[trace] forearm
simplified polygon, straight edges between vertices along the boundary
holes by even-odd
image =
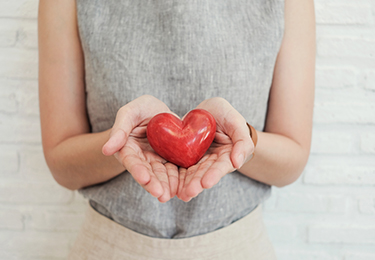
[[[296,180],[300,176],[308,160],[309,152],[292,139],[278,134],[257,131],[258,135],[258,141],[253,159],[243,165],[239,170],[243,174],[251,178],[264,183],[280,187],[290,184]]]
[[[125,170],[123,166],[118,162],[114,156],[104,156],[102,153],[102,148],[109,137],[109,130],[98,133],[91,133],[83,134],[71,137],[63,141],[54,147],[45,152],[46,161],[56,181],[61,185],[69,189],[74,190],[106,181],[116,176]]]

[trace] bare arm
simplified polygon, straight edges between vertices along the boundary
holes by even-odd
[[[315,56],[315,22],[313,0],[285,0],[285,33],[281,48],[276,63],[270,97],[265,132],[258,132],[258,142],[253,159],[240,168],[241,173],[259,181],[276,186],[285,186],[295,181],[301,174],[307,162],[310,153],[314,96]]]
[[[78,33],[75,0],[57,0],[53,1],[41,0],[39,4],[38,29],[39,45],[39,91],[43,149],[47,163],[54,177],[59,184],[72,190],[109,180],[124,171],[124,167],[112,156],[108,157],[101,154],[102,147],[109,138],[109,130],[104,132],[94,134],[90,133],[89,124],[86,113],[84,75],[84,61]]]
[[[258,132],[258,141],[254,156],[251,160],[254,149],[245,120],[241,114],[236,110],[224,99],[215,97],[204,101],[196,107],[208,110],[215,117],[217,124],[217,132],[213,144],[201,161],[187,169],[180,168],[180,183],[177,196],[182,200],[187,201],[201,193],[204,189],[208,189],[218,183],[223,176],[237,169],[246,176],[267,184],[281,187],[292,183],[300,176],[307,162],[310,153],[314,96],[315,52],[315,22],[313,0],[285,0],[285,33],[275,66],[274,75],[270,95],[267,118],[264,132]]]
[[[46,161],[56,181],[61,185],[69,189],[74,190],[104,182],[118,175],[126,169],[130,172],[135,180],[147,191],[161,202],[166,202],[177,193],[177,167],[165,162],[150,149],[144,132],[146,123],[156,114],[169,111],[168,107],[161,101],[152,96],[146,95],[139,97],[120,108],[116,116],[116,122],[112,128],[100,133],[91,133],[87,116],[84,77],[84,61],[77,27],[76,8],[74,0],[58,0],[52,1],[40,0],[38,22],[39,34],[39,91],[43,149]]]

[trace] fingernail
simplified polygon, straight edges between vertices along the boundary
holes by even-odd
[[[239,161],[238,159],[239,165],[239,167],[237,168],[241,168],[244,163],[244,155],[242,154],[239,155]]]
[[[114,155],[114,157],[118,160],[119,160],[119,156],[117,151]]]

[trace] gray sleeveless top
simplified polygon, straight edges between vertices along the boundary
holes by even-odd
[[[181,117],[205,99],[217,96],[225,98],[234,106],[255,129],[262,131],[264,127],[268,100],[275,62],[280,47],[284,29],[284,2],[280,0],[147,0],[77,0],[77,12],[79,29],[84,55],[88,113],[93,132],[103,131],[112,127],[118,108],[144,94],[150,94],[166,103],[170,109]],[[141,186],[137,184],[128,172],[124,172],[116,177],[104,183],[85,188],[79,191],[97,211],[125,227],[148,236],[162,238],[185,238],[210,232],[226,226],[250,213],[255,207],[270,195],[270,186],[256,181],[237,172],[230,173],[223,177],[219,183],[212,188],[204,191],[198,196],[187,203],[175,198],[163,204],[146,192]]]

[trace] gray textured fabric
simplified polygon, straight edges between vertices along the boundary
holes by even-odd
[[[258,130],[263,130],[266,116],[268,99],[275,62],[282,40],[284,25],[284,2],[280,0],[206,0],[141,0],[137,1],[125,0],[77,0],[77,6],[79,30],[85,58],[87,103],[89,117],[93,133],[109,129],[113,125],[117,110],[128,102],[144,94],[151,94],[164,102],[181,117],[205,99],[216,96],[225,98]],[[207,233],[226,226],[250,213],[255,207],[270,195],[270,186],[260,183],[237,172],[227,174],[216,186],[203,192],[187,204],[175,198],[164,204],[160,203],[137,184],[127,171],[109,181],[80,190],[96,210],[131,230],[153,237],[166,238],[184,238]]]

